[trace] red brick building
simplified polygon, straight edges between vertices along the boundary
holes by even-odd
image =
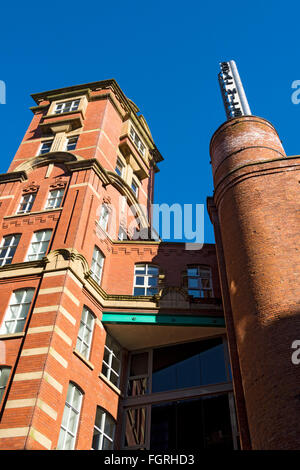
[[[285,156],[274,128],[264,120],[255,117],[234,119],[220,127],[212,139],[211,152],[216,189],[214,199],[208,198],[208,209],[215,229],[216,245],[206,244],[199,250],[185,250],[185,243],[171,243],[151,238],[151,205],[153,201],[154,177],[162,159],[145,120],[134,103],[127,98],[113,79],[34,94],[36,105],[32,109],[34,116],[7,173],[0,175],[0,280],[1,298],[0,337],[0,449],[143,449],[160,450],[266,448],[279,446],[284,416],[296,391],[294,380],[295,368],[289,359],[294,308],[296,283],[291,271],[296,272],[296,205],[298,158]],[[287,222],[292,228],[288,237],[288,249],[274,260],[274,252],[283,247],[284,240],[280,231],[286,197],[288,202]],[[297,418],[295,412],[286,448],[296,448],[299,439],[291,432]],[[287,373],[286,381],[279,380],[285,366]],[[263,364],[265,341],[268,355]]]

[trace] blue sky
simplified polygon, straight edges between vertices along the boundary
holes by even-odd
[[[205,2],[190,0],[184,2],[166,0],[143,2],[134,0],[107,2],[100,1],[74,2],[54,0],[50,2],[6,3],[1,5],[1,65],[0,80],[5,81],[7,90],[6,105],[0,105],[1,139],[1,155],[0,172],[5,173],[32,117],[29,107],[33,105],[31,93],[110,78],[116,79],[126,95],[136,103],[149,124],[154,139],[165,160],[160,165],[161,172],[156,176],[155,203],[206,204],[206,195],[212,195],[213,190],[209,151],[209,141],[216,128],[226,120],[217,80],[219,62],[232,59],[236,61],[253,114],[266,118],[274,124],[282,140],[286,153],[292,156],[300,152],[299,134],[300,106],[292,103],[292,82],[300,78],[299,28],[300,6],[296,1],[282,2],[255,0],[250,2],[224,1]],[[213,228],[205,215],[205,242],[214,243]]]

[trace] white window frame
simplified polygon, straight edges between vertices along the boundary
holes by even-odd
[[[71,441],[72,441],[70,450],[74,450],[78,430],[78,426],[81,409],[82,403],[83,393],[74,383],[70,382],[67,393],[64,410],[57,447],[58,450],[65,450],[66,440],[67,435],[71,436]],[[74,401],[75,389],[79,394],[79,404],[78,408],[74,408]],[[76,418],[74,421],[74,426],[71,430],[70,423],[70,419],[72,412],[75,413]],[[64,432],[64,436],[61,442],[62,431]],[[70,390],[70,399],[68,399],[69,392]],[[65,417],[66,425],[63,423]]]
[[[213,293],[212,278],[212,274],[210,266],[200,265],[192,265],[187,267],[187,284],[188,294],[195,298],[213,298],[214,294]],[[190,287],[189,285],[189,280],[195,280],[198,286]],[[193,269],[197,269],[197,274],[193,275],[189,274],[189,270]],[[203,280],[208,280],[208,287],[203,287]],[[191,292],[196,292],[200,295],[195,295]]]
[[[66,138],[65,146],[64,150],[67,151],[71,151],[76,149],[77,144],[79,136],[80,135],[73,135],[75,136],[70,136]],[[71,148],[67,148],[70,146],[72,146]]]
[[[3,266],[7,264],[11,264],[21,236],[21,234],[11,234],[3,237],[0,247],[0,266]],[[6,246],[5,244],[6,240],[9,242]],[[4,253],[4,255],[1,254]]]
[[[138,134],[132,125],[130,127],[130,132],[129,134],[131,139],[135,145],[138,149],[138,150],[141,154],[141,155],[145,156],[146,147],[144,143],[142,141]]]
[[[103,269],[104,260],[105,258],[101,250],[95,245],[94,247],[92,260],[91,269],[93,279],[100,285],[101,284]]]
[[[139,185],[136,178],[132,178],[131,184],[131,188],[136,197],[137,198],[138,198],[139,190]],[[136,188],[135,190],[133,186],[137,187]]]
[[[46,140],[42,142],[41,143],[41,144],[39,148],[37,156],[39,156],[50,152],[54,139],[48,139],[50,140]],[[46,145],[47,145],[47,149],[42,148]],[[49,143],[50,145],[50,146],[48,145]]]
[[[0,334],[11,334],[23,331],[26,320],[31,304],[35,288],[25,288],[13,291],[10,301],[4,316],[2,324],[0,330]],[[17,301],[16,294],[21,294],[21,302]],[[13,328],[11,329],[6,327],[6,323],[13,324]]]
[[[104,352],[102,364],[102,374],[111,382],[117,387],[119,387],[120,381],[121,370],[122,360],[122,349],[118,342],[110,335],[107,332],[106,341],[104,347]],[[119,364],[118,370],[113,367],[113,360]],[[108,355],[108,361],[105,360],[105,353],[109,354]],[[112,380],[112,376],[116,378],[116,382]],[[118,350],[119,354],[118,358],[116,351]],[[103,370],[103,365],[106,369],[106,371]]]
[[[65,188],[57,188],[59,189],[54,189],[49,191],[48,196],[46,203],[45,210],[49,210],[61,207],[62,200],[64,195]],[[52,203],[53,200],[53,205]]]
[[[96,430],[96,435],[99,435],[99,443],[97,448],[93,447],[93,441],[92,444],[92,450],[104,450],[103,447],[104,438],[105,438],[110,442],[112,443],[113,448],[116,425],[115,421],[111,415],[105,410],[101,407],[97,405],[95,420],[93,438],[94,441],[95,432]],[[113,427],[112,436],[108,435],[105,431],[106,419],[110,419],[113,423]],[[96,422],[98,411],[102,413],[100,425],[100,427],[96,424],[99,424]]]
[[[31,193],[27,194],[23,194],[16,213],[19,214],[25,214],[31,212],[32,207],[34,203],[36,195],[36,193]],[[24,207],[25,205],[24,209],[21,209],[23,205]]]
[[[106,232],[107,231],[109,218],[110,212],[108,207],[106,204],[102,204],[100,213],[99,222],[100,227]]]
[[[51,237],[52,233],[52,229],[48,229],[44,230],[41,230],[34,232],[31,241],[26,257],[25,261],[31,261],[40,260],[46,255]],[[37,234],[42,234],[42,236],[41,240],[37,240]],[[33,247],[34,247],[38,248],[34,250]]]
[[[117,159],[115,170],[118,175],[122,178],[124,177],[125,167],[125,165],[119,157]]]
[[[83,356],[88,360],[90,356],[91,351],[91,347],[92,341],[95,322],[95,317],[91,310],[84,306],[83,308],[77,339],[76,346],[76,350]],[[90,324],[88,323],[91,319]],[[82,350],[85,349],[85,351]]]
[[[134,272],[134,276],[133,295],[140,296],[138,295],[151,296],[156,295],[158,292],[159,269],[159,267],[150,263],[139,263],[135,265]],[[154,278],[158,279],[156,285],[151,285],[150,280]],[[137,278],[144,278],[144,283],[142,284],[137,283]],[[144,289],[144,293],[135,293],[135,289]],[[155,268],[157,270],[157,274],[153,274],[150,272],[151,268]],[[153,293],[148,293],[148,289],[156,289],[157,292]],[[140,269],[140,273],[138,272]]]
[[[69,100],[62,102],[56,103],[55,109],[54,110],[54,114],[62,114],[66,112],[70,112],[77,111],[79,107],[80,103],[80,99],[77,99],[73,100]],[[70,107],[69,104],[69,103],[71,103]],[[67,107],[67,111],[66,109]]]

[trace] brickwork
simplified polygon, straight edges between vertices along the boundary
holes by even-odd
[[[297,337],[299,330],[299,273],[300,263],[298,243],[299,239],[299,217],[297,201],[299,197],[300,157],[286,157],[277,133],[271,124],[260,118],[250,116],[229,120],[217,130],[211,141],[211,154],[215,188],[214,200],[217,208],[226,268],[228,287],[232,309],[235,333],[251,439],[253,449],[299,449],[299,398],[300,376],[296,367],[291,363],[291,344]]]
[[[32,108],[34,116],[7,173],[0,175],[0,240],[9,235],[20,234],[20,240],[10,264],[4,264],[0,269],[1,326],[6,318],[13,290],[31,288],[34,292],[23,330],[14,333],[0,334],[0,366],[11,366],[11,371],[1,404],[0,425],[0,449],[55,449],[57,445],[69,382],[74,383],[83,392],[83,398],[75,449],[91,449],[97,405],[102,407],[117,421],[120,393],[101,374],[106,332],[101,321],[103,310],[159,313],[161,300],[155,298],[138,298],[133,296],[134,267],[136,263],[151,263],[159,266],[162,279],[161,290],[168,287],[177,288],[180,296],[185,299],[184,308],[173,309],[172,313],[222,316],[217,264],[214,245],[206,245],[199,251],[185,250],[185,244],[134,240],[118,241],[118,229],[123,216],[120,207],[124,195],[129,213],[126,227],[130,236],[135,229],[149,227],[147,217],[139,211],[138,202],[147,208],[153,199],[154,175],[161,158],[145,123],[137,113],[135,106],[122,93],[114,81],[106,81],[83,87],[75,87],[33,95],[37,105]],[[182,281],[189,264],[201,264],[211,267],[214,299],[191,302]],[[90,356],[87,360],[75,349],[82,312],[85,306],[93,313],[95,325],[93,333]],[[34,231],[52,229],[48,247],[41,259],[27,261],[26,257]],[[91,275],[92,258],[95,245],[100,249],[105,258],[100,286]],[[82,100],[78,110],[60,115],[53,114],[55,102],[74,98]],[[63,200],[59,207],[45,210],[49,190],[64,188]],[[146,154],[142,157],[129,135],[129,122],[133,123],[146,147]],[[111,212],[107,233],[99,225],[100,208],[103,204],[116,209],[115,217]],[[35,199],[29,213],[16,214],[23,194],[36,194]],[[67,152],[63,145],[65,138],[73,135],[79,135],[76,148]],[[122,156],[128,167],[123,179],[115,171],[118,156]],[[54,141],[50,152],[37,156],[41,143],[50,138]],[[134,195],[130,187],[130,178],[133,173],[140,182],[138,197]]]

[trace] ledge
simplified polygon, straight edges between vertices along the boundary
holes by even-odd
[[[123,397],[123,395],[120,389],[119,389],[112,383],[101,373],[100,372],[99,377],[100,379],[114,391],[120,396]]]
[[[5,334],[0,334],[0,340],[8,339],[12,339],[24,337],[25,336],[25,332],[17,332],[19,333]]]
[[[80,353],[75,349],[73,349],[73,352],[75,356],[76,356],[83,362],[92,370],[94,369],[94,365],[89,361]]]
[[[8,216],[4,216],[3,219],[10,219],[10,218],[26,216],[42,214],[47,214],[51,212],[58,212],[62,210],[62,207],[58,208],[56,208],[40,211],[36,211],[23,213],[10,215]]]
[[[28,179],[25,171],[11,171],[11,172],[0,174],[0,183],[13,182],[17,181],[22,182]]]

